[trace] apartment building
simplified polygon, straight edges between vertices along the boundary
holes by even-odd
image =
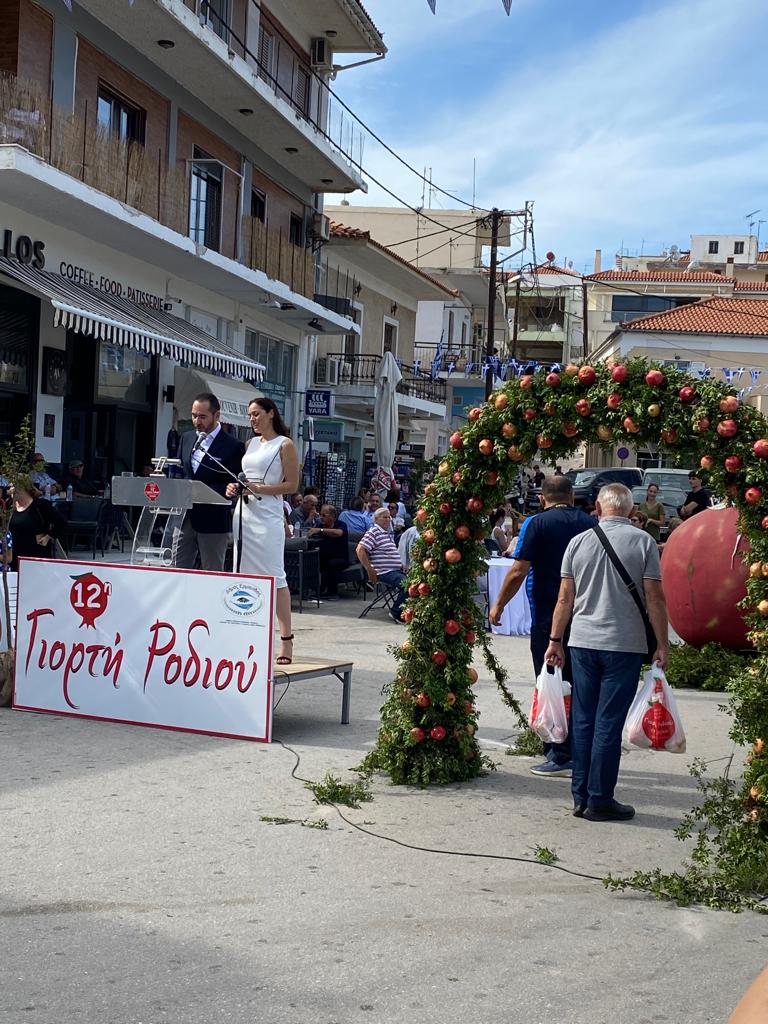
[[[73,0],[4,0],[0,37],[0,434],[11,434],[26,411],[32,410],[40,450],[52,464],[82,457],[89,475],[106,480],[115,472],[140,470],[152,455],[164,452],[170,429],[187,425],[189,394],[211,389],[223,398],[225,424],[248,435],[246,403],[256,390],[273,395],[295,430],[300,414],[295,392],[309,377],[311,340],[319,333],[344,337],[359,330],[350,318],[326,306],[316,288],[318,252],[327,235],[321,195],[362,189],[359,140],[327,87],[335,53],[385,54],[383,39],[358,0],[324,0],[298,5],[288,0]]]
[[[569,267],[558,266],[552,259],[531,269],[508,275],[506,284],[508,316],[510,327],[509,356],[519,362],[564,363],[581,359],[583,354],[582,310],[582,279],[580,274]]]
[[[361,330],[340,340],[320,335],[314,367],[314,385],[332,390],[335,417],[319,427],[323,432],[334,431],[330,448],[357,462],[362,473],[373,465],[375,443],[371,413],[374,404],[378,377],[384,353],[391,352],[396,359],[402,375],[397,391],[400,426],[399,463],[406,464],[445,450],[450,429],[447,422],[446,383],[431,376],[431,363],[423,364],[416,355],[417,324],[424,304],[428,305],[442,324],[444,307],[455,303],[456,294],[437,280],[370,236],[370,232],[333,222],[321,272],[328,304],[351,316]]]

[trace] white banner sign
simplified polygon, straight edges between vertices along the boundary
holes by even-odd
[[[20,559],[18,598],[16,672],[13,706],[17,708],[269,742],[271,736],[274,578],[68,561]]]

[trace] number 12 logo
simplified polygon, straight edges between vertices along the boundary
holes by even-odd
[[[69,598],[72,608],[82,619],[80,626],[95,628],[95,621],[106,611],[111,590],[111,584],[102,582],[93,572],[88,573],[72,578],[75,582],[71,588]]]

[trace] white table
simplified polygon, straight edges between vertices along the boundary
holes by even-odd
[[[529,601],[523,584],[513,599],[506,606],[503,613],[501,624],[497,626],[493,625],[491,630],[494,634],[523,636],[530,635],[531,629],[531,614]],[[512,566],[512,560],[507,558],[489,558],[488,563],[488,587],[489,607],[493,606],[506,576]]]

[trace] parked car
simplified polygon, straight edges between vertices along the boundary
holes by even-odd
[[[637,468],[621,467],[613,467],[607,468],[599,467],[591,468],[587,467],[577,472],[573,483],[575,504],[589,511],[594,508],[598,492],[605,485],[611,483],[622,483],[631,489],[642,484],[643,475],[641,470]]]
[[[664,468],[653,468],[644,470],[642,481],[643,486],[647,488],[649,484],[654,483],[659,487],[660,491],[683,491],[685,496],[690,490],[688,478],[689,469]]]

